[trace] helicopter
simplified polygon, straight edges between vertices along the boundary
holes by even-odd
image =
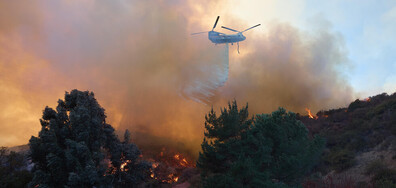
[[[237,43],[238,47],[237,49],[239,54],[239,42],[244,41],[246,38],[242,33],[259,26],[262,24],[258,24],[242,31],[238,31],[224,26],[221,26],[221,28],[229,30],[238,33],[236,34],[232,34],[230,35],[222,33],[213,30],[215,29],[217,24],[220,17],[221,16],[218,16],[213,27],[211,31],[200,32],[196,33],[192,33],[191,35],[195,35],[199,34],[208,33],[208,36],[209,40],[215,44],[222,44],[227,43],[225,44],[231,43],[233,46],[233,43]]]

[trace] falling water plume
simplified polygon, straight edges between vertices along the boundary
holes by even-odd
[[[212,64],[204,66],[200,68],[201,71],[205,71],[208,77],[201,77],[193,80],[183,88],[183,95],[188,98],[201,103],[209,104],[211,99],[215,95],[217,88],[224,86],[228,79],[229,69],[229,47],[227,43],[226,43],[221,51],[219,51],[219,57],[214,60]],[[220,46],[219,44],[215,46]]]

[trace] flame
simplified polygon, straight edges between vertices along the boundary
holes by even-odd
[[[120,169],[121,167],[121,171],[123,171],[125,166],[127,165],[127,162],[123,162],[125,163],[122,163]]]
[[[366,102],[370,102],[371,99],[368,97],[369,98],[365,98],[364,101]]]
[[[127,171],[129,170],[124,168],[126,165],[132,161],[128,160],[127,160],[123,163],[122,163],[120,167],[121,171]]]
[[[171,184],[177,182],[178,182],[180,176],[185,168],[191,167],[195,167],[195,163],[189,160],[189,158],[178,152],[170,151],[162,147],[161,151],[153,155],[153,153],[144,156],[144,158],[152,163],[152,167],[150,170],[150,177],[155,180],[159,182]]]
[[[307,111],[309,118],[314,119],[316,119],[319,118],[313,115],[312,114],[310,110],[311,109],[305,108],[306,112]]]
[[[166,182],[170,183],[177,182],[179,177],[177,176],[174,175],[176,174],[170,174],[167,176],[171,179],[170,180]]]
[[[159,163],[153,163],[152,165],[152,169],[153,167],[154,169],[158,167]]]
[[[152,169],[150,169],[150,177],[156,179],[155,176],[155,175]]]
[[[174,158],[178,161],[179,165],[180,165],[184,167],[188,167],[189,165],[189,164],[186,158],[183,157],[182,159],[180,156],[180,154],[176,154],[175,156],[174,154]]]

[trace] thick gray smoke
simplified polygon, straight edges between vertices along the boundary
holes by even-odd
[[[3,106],[0,110],[0,145],[26,144],[31,135],[37,135],[40,126],[38,121],[45,106],[55,107],[57,99],[63,97],[64,92],[72,89],[89,90],[93,91],[99,102],[106,110],[108,122],[121,131],[127,128],[135,133],[135,142],[154,142],[150,144],[162,144],[164,140],[176,142],[194,152],[198,151],[203,136],[204,116],[212,106],[217,110],[231,100],[236,99],[240,105],[249,102],[250,114],[269,112],[281,106],[294,111],[303,113],[306,107],[316,110],[346,105],[351,99],[352,92],[348,84],[337,70],[347,61],[342,39],[328,28],[319,28],[308,33],[283,23],[266,24],[246,33],[247,40],[241,43],[241,55],[236,54],[235,46],[230,46],[229,60],[227,46],[212,44],[205,36],[191,37],[190,33],[208,30],[212,25],[217,15],[213,15],[213,21],[203,24],[200,18],[214,8],[225,2],[209,1],[202,2],[184,1],[163,1],[159,0],[139,1],[33,1],[33,5],[25,6],[25,2],[11,4],[17,8],[18,12],[7,11],[6,19],[0,19],[0,90],[0,101]],[[149,137],[137,137],[137,133],[163,139],[160,143]],[[10,4],[1,2],[1,8],[8,11]],[[21,12],[29,13],[28,17],[21,16]],[[224,17],[219,24],[226,22]],[[236,19],[228,16],[229,20]]]

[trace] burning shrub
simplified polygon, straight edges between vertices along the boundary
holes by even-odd
[[[112,166],[108,171],[112,173],[117,181],[113,183],[118,186],[115,187],[130,187],[139,183],[145,180],[149,177],[150,173],[151,164],[146,161],[141,161],[141,153],[135,144],[130,143],[131,137],[130,139],[130,134],[128,130],[126,130],[124,136],[124,140],[121,144],[121,157],[120,159],[121,163],[120,167],[116,166],[117,167]],[[119,155],[115,155],[114,160],[118,160]]]
[[[249,118],[248,113],[247,106],[238,111],[235,100],[228,108],[221,111],[221,115],[218,118],[213,109],[206,117],[205,127],[206,129],[205,136],[202,146],[202,153],[200,153],[197,165],[202,171],[202,176],[204,179],[204,186],[209,187],[243,187],[247,186],[256,187],[285,187],[299,184],[300,180],[315,164],[318,160],[322,151],[324,145],[324,141],[316,136],[313,140],[309,140],[307,128],[300,121],[296,120],[296,115],[291,112],[287,113],[281,108],[271,114],[266,114],[258,115],[254,118]]]
[[[175,152],[171,150],[166,150],[164,147],[159,154],[152,156],[147,155],[143,157],[152,162],[151,178],[155,179],[161,183],[173,183],[181,181],[182,182],[186,180],[185,178],[179,179],[185,170],[191,168],[195,167],[195,164],[188,159],[183,155],[181,153]]]

